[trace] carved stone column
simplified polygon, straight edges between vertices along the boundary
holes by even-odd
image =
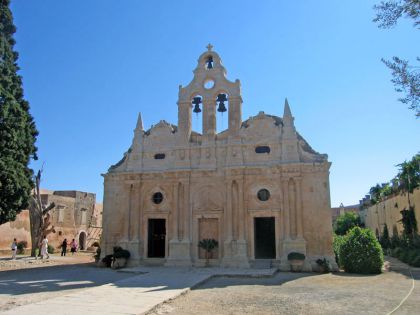
[[[141,259],[142,255],[142,243],[140,233],[142,213],[141,212],[141,183],[136,181],[132,181],[129,185],[128,212],[128,234],[126,247],[130,251],[131,257],[129,261],[129,265],[134,265]]]
[[[290,215],[289,196],[289,190],[288,179],[282,179],[283,197],[284,220],[284,224],[285,238],[286,240],[290,239]]]
[[[190,102],[179,102],[178,105],[178,123],[179,133],[183,138],[188,139],[191,133],[192,125],[191,119],[192,114],[192,110],[191,108],[192,106]]]
[[[229,119],[228,117],[229,123],[229,131],[230,135],[235,135],[238,133],[242,123],[242,100],[240,96],[236,96],[236,97],[229,96],[229,100],[228,98],[229,104],[228,111]]]
[[[173,228],[171,240],[169,242],[169,255],[165,265],[172,266],[191,266],[192,264],[190,248],[191,244],[190,235],[190,227],[191,221],[189,195],[189,183],[186,181],[175,183],[173,187],[174,199],[172,217]],[[182,229],[183,233],[179,233]]]
[[[301,194],[302,179],[301,177],[297,177],[295,182],[296,188],[296,222],[297,238],[302,240],[303,236],[303,226],[302,205],[302,192]]]
[[[226,196],[225,225],[226,237],[224,243],[224,255],[222,261],[222,266],[229,267],[238,267],[245,268],[249,267],[249,263],[247,255],[247,245],[244,236],[243,191],[243,180],[232,180],[230,179],[226,181]],[[235,224],[236,228],[234,232],[233,225]],[[237,183],[241,181],[241,184]]]
[[[123,218],[124,218],[122,238],[119,243],[120,243],[120,245],[124,247],[131,238],[131,231],[130,233],[131,225],[131,217],[132,197],[133,184],[130,182],[126,182],[124,186],[124,192],[125,198],[121,199],[124,201],[124,211]]]
[[[181,186],[180,188],[181,184],[177,182],[173,185],[173,201],[172,220],[173,225],[172,228],[172,236],[171,240],[175,241],[179,241],[179,212],[180,208],[179,201]]]
[[[211,99],[203,99],[203,135],[208,136],[208,138],[214,137],[216,133],[216,101]]]

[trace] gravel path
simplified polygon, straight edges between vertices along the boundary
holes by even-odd
[[[319,275],[311,274],[278,273],[274,278],[264,279],[230,278],[214,278],[186,294],[174,300],[165,303],[147,314],[152,315],[177,314],[181,315],[206,314],[218,315],[223,314],[386,314],[399,304],[402,299],[410,290],[412,283],[411,277],[407,271],[399,272],[386,272],[382,274],[371,276],[349,275],[344,273]],[[414,275],[416,279],[416,288],[413,294],[395,314],[417,314],[420,307],[420,271]]]

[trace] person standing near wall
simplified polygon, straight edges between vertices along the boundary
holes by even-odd
[[[71,252],[73,256],[74,254],[77,250],[77,241],[76,243],[75,239],[73,239],[70,245],[71,245]]]
[[[43,259],[45,255],[47,259],[49,259],[48,248],[48,240],[45,235],[41,243],[41,259]]]
[[[16,259],[17,247],[17,241],[15,237],[14,239],[11,246],[12,254],[12,260],[15,260]]]
[[[64,239],[61,246],[62,250],[61,252],[61,256],[66,256],[67,247],[68,243],[67,245],[67,239]]]

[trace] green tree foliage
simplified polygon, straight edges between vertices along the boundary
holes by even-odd
[[[371,187],[369,191],[371,204],[375,204],[385,199],[390,196],[399,192],[406,192],[413,193],[413,190],[420,186],[420,154],[416,154],[409,160],[397,165],[399,167],[399,171],[397,175],[388,183],[378,184],[375,186]]]
[[[16,30],[13,21],[12,13],[9,8],[10,0],[0,0],[0,224],[14,220],[20,211],[28,207],[33,183],[32,179],[33,171],[27,167],[31,158],[36,159],[36,153],[37,149],[35,145],[36,137],[38,133],[32,117],[29,112],[29,104],[23,97],[22,79],[17,73],[19,69],[17,64],[18,54],[13,48],[15,43],[13,36]]]
[[[340,260],[340,250],[341,246],[344,242],[345,238],[345,236],[339,235],[334,235],[333,242],[333,250],[335,255],[335,259],[338,266],[342,268],[342,264]]]
[[[380,243],[383,249],[387,249],[390,248],[391,242],[389,235],[389,233],[388,229],[387,224],[384,224],[383,230],[382,234],[380,238]]]
[[[405,161],[399,165],[398,163],[399,168],[399,172],[397,176],[400,183],[400,187],[412,194],[414,189],[420,186],[420,154],[416,154],[409,162]]]
[[[407,61],[394,56],[391,62],[383,59],[382,60],[386,66],[391,69],[393,78],[391,81],[394,85],[396,91],[405,93],[405,97],[398,99],[403,103],[409,105],[409,108],[415,111],[417,117],[420,117],[420,66],[410,66]],[[388,1],[382,1],[377,5],[373,6],[376,12],[376,16],[373,21],[378,23],[378,27],[386,29],[395,26],[399,18],[403,17],[414,20],[414,28],[419,28],[420,24],[420,0],[390,0]],[[416,57],[417,62],[420,62],[420,58]]]
[[[336,221],[334,227],[334,232],[338,235],[344,235],[351,229],[356,226],[362,226],[361,221],[359,215],[353,212],[347,212],[342,215],[339,216]]]
[[[350,273],[373,274],[381,273],[381,269],[383,264],[383,252],[381,246],[371,230],[369,229],[362,229],[359,227],[355,227],[349,231],[339,249],[339,259],[345,271]]]
[[[402,223],[403,225],[404,230],[403,232],[403,236],[405,236],[409,239],[413,239],[414,237],[417,233],[417,221],[415,215],[414,207],[409,207],[409,209],[404,209],[400,212],[402,216],[401,220],[397,221]]]

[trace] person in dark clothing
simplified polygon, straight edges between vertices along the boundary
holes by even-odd
[[[64,239],[61,246],[62,250],[61,252],[61,256],[66,256],[67,247],[68,243],[67,245],[67,239]]]

